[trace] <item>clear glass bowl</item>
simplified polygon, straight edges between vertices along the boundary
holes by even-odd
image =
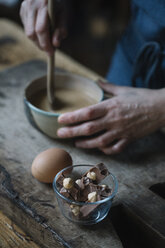
[[[103,180],[101,181],[100,185],[107,185],[112,191],[111,190],[111,195],[107,197],[102,200],[94,202],[82,202],[74,201],[70,199],[67,198],[59,192],[60,188],[57,182],[57,180],[61,174],[66,175],[64,176],[70,177],[74,180],[78,179],[90,169],[95,166],[91,165],[73,165],[75,166],[71,166],[67,167],[59,172],[54,179],[53,184],[53,188],[56,194],[57,199],[58,201],[59,207],[63,215],[69,220],[78,224],[89,225],[95,224],[103,220],[107,215],[109,211],[112,204],[112,202],[117,192],[118,187],[118,183],[117,180],[113,174],[111,173]],[[89,213],[85,216],[81,217],[83,216],[73,214],[73,208],[75,212],[83,210],[84,209]]]

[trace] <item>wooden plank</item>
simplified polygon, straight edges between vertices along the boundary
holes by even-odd
[[[104,162],[117,177],[120,183],[119,192],[118,196],[116,200],[116,204],[129,201],[129,192],[133,191],[134,195],[141,183],[149,187],[151,183],[157,182],[163,180],[165,173],[163,169],[165,164],[164,141],[164,136],[158,133],[139,141],[132,145],[124,152],[116,156],[107,156],[95,150],[83,150],[75,148],[70,140],[52,140],[31,127],[24,114],[22,101],[24,88],[27,82],[36,77],[45,73],[46,67],[44,63],[38,61],[33,61],[0,73],[1,91],[1,97],[0,101],[1,107],[0,117],[2,121],[0,123],[0,162],[1,166],[0,183],[0,192],[1,196],[0,207],[10,218],[14,220],[31,236],[40,244],[44,244],[45,247],[64,247],[76,247],[78,243],[82,247],[109,247],[110,243],[114,247],[122,247],[120,242],[117,237],[111,223],[108,219],[97,225],[89,228],[78,226],[66,220],[60,213],[54,193],[51,187],[38,182],[31,176],[30,169],[33,158],[40,152],[52,146],[57,146],[65,149],[70,153],[73,158],[74,164],[83,163],[95,164],[99,162]],[[132,208],[140,202],[140,194],[138,202],[132,193],[131,197],[136,201],[130,201],[130,208]],[[146,219],[146,224],[152,221],[156,223],[156,213],[154,218]],[[153,204],[153,209],[157,206]],[[155,225],[155,231],[158,227]],[[142,199],[146,197],[142,195]]]
[[[13,66],[28,60],[36,58],[46,60],[46,57],[44,53],[43,53],[38,49],[27,39],[22,30],[19,26],[13,23],[8,20],[2,20],[1,18],[0,23],[0,45],[1,43],[0,50],[0,68],[1,70],[7,67]],[[68,69],[68,71],[75,72],[79,74],[87,76],[94,79],[98,78],[98,75],[89,70],[81,65],[58,50],[56,54],[56,62],[57,66]]]
[[[124,205],[124,210],[127,215],[134,221],[143,232],[146,236],[146,238],[151,240],[151,247],[155,247],[164,248],[165,246],[165,200],[154,193],[148,189],[147,189],[140,185],[133,186],[137,187],[133,190],[129,191],[129,193],[126,198],[123,194],[122,201]]]
[[[33,242],[31,238],[28,236],[17,226],[0,211],[0,247],[2,248],[13,247],[32,248],[38,248],[39,246]]]
[[[98,225],[89,228],[75,225],[67,220],[61,215],[52,187],[40,183],[33,178],[30,172],[31,163],[34,157],[40,152],[52,146],[57,146],[65,149],[70,152],[75,164],[81,162],[94,164],[100,160],[94,156],[84,156],[83,151],[75,148],[71,141],[53,140],[47,137],[31,127],[25,116],[23,108],[23,90],[28,81],[46,72],[46,67],[44,63],[40,62],[30,62],[0,73],[1,93],[3,96],[0,101],[1,105],[0,119],[3,120],[0,124],[0,192],[1,199],[0,204],[0,208],[28,234],[36,240],[34,241],[47,247],[77,247],[79,244],[81,248],[90,247],[108,247],[111,243],[111,247],[118,248],[122,246],[111,224],[108,219]]]
[[[1,166],[0,173],[0,208],[15,222],[20,226],[40,244],[47,248],[52,246],[59,247],[67,246],[76,247],[110,247],[122,247],[121,243],[118,238],[111,223],[107,219],[98,225],[89,228],[83,227],[78,227],[64,219],[60,214],[54,194],[52,190],[49,186],[38,183],[31,175],[30,170],[31,163],[34,157],[40,152],[52,146],[57,146],[65,149],[70,152],[75,163],[93,163],[104,162],[117,177],[119,182],[119,193],[114,203],[119,204],[123,203],[126,211],[136,225],[138,222],[142,229],[148,228],[148,232],[154,236],[154,243],[151,238],[151,247],[158,248],[160,239],[164,225],[161,221],[164,217],[164,213],[159,210],[164,208],[164,202],[157,196],[153,197],[148,190],[153,184],[161,183],[165,182],[165,138],[162,133],[157,133],[146,137],[132,144],[124,152],[119,155],[111,156],[106,156],[95,150],[83,150],[75,148],[71,141],[51,140],[31,127],[27,121],[23,112],[23,108],[22,99],[24,87],[28,81],[46,72],[46,68],[44,64],[40,62],[33,62],[0,73],[0,120],[0,162]],[[33,58],[40,58],[45,60],[44,54],[34,47],[32,43],[28,41],[18,26],[3,19],[0,23],[0,69],[21,63]],[[60,67],[96,80],[99,76],[58,51],[56,64]],[[147,210],[143,211],[143,202],[150,205],[149,215]],[[5,175],[12,180],[10,184],[7,180],[4,188],[3,184]],[[141,203],[141,211],[135,208]],[[139,185],[143,185],[143,190],[139,191]],[[152,214],[155,208],[154,215]],[[154,201],[151,199],[158,199]]]

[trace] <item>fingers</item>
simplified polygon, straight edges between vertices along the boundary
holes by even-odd
[[[19,14],[21,18],[23,24],[25,27],[25,22],[27,14],[26,7],[26,3],[27,2],[23,1],[20,7],[20,11]]]
[[[50,55],[52,55],[54,50],[54,47],[59,47],[60,45],[61,40],[66,37],[66,33],[65,28],[57,23],[57,27],[51,40],[50,36],[49,25],[48,11],[47,7],[48,1],[46,0],[24,0],[21,5],[20,12],[20,16],[22,20],[27,37],[33,41],[40,49],[46,52]],[[59,12],[59,17],[57,18],[58,13],[55,16],[56,19],[64,19],[63,15],[61,10],[61,12]]]
[[[41,49],[45,51],[50,55],[52,55],[54,51],[54,49],[51,43],[49,28],[48,16],[47,7],[48,6],[45,6],[39,9],[37,14],[35,30],[39,45]]]
[[[97,82],[99,85],[104,91],[113,95],[117,95],[127,88],[125,85],[125,87],[119,86],[117,86],[113,84],[108,82],[104,82],[100,80],[97,81]]]
[[[35,34],[35,29],[36,15],[37,13],[35,9],[33,9],[29,12],[28,10],[27,12],[27,3],[24,1],[22,4],[22,6],[20,10],[20,14],[22,21],[24,25],[25,32],[28,38],[32,39],[30,40],[34,40],[36,39]]]
[[[59,47],[61,43],[61,42],[65,37],[66,39],[67,34],[66,29],[61,27],[62,28],[57,28],[54,33],[53,36],[52,42],[55,47]]]
[[[73,124],[85,121],[93,120],[99,117],[100,117],[104,116],[106,112],[107,112],[105,103],[103,102],[101,103],[100,103],[84,108],[71,112],[66,113],[61,115],[58,119],[58,122],[62,124]]]
[[[105,129],[105,122],[103,118],[101,119],[100,119],[81,124],[76,126],[66,127],[59,129],[57,133],[59,137],[64,138],[68,138],[80,136],[89,136]]]
[[[95,148],[97,148],[107,155],[120,153],[128,144],[129,143],[127,138],[122,138],[118,139],[117,137],[120,137],[120,135],[117,131],[109,130],[111,131],[107,131],[103,134],[99,136],[94,138],[90,138],[81,140],[77,140],[75,143],[76,147],[88,149]]]
[[[117,154],[121,152],[121,150],[122,152],[124,148],[128,145],[129,141],[127,139],[123,138],[124,139],[121,139],[116,143],[114,145],[106,146],[108,147],[99,148],[102,152],[108,155]]]
[[[128,143],[128,139],[126,138],[120,138],[119,140],[120,135],[119,131],[115,130],[112,130],[106,131],[102,134],[97,137],[91,138],[90,135],[97,133],[97,132],[105,130],[104,125],[104,119],[102,119],[102,124],[101,122],[96,120],[96,121],[85,123],[77,126],[71,127],[62,128],[58,130],[58,136],[62,138],[69,138],[79,136],[89,136],[89,137],[85,139],[77,140],[75,143],[76,147],[88,149],[94,148],[98,148],[99,149],[106,154],[116,154],[121,152],[125,147]],[[115,141],[118,140],[117,142]]]
[[[97,136],[99,137],[85,139],[76,141],[75,145],[78,147],[85,148],[92,148],[105,147],[107,146],[115,140],[117,136],[118,135],[116,131],[111,130],[109,131],[105,131],[105,133],[101,135]]]
[[[22,3],[20,11],[20,15],[24,26],[25,32],[28,38],[32,40],[40,49],[45,51],[49,53],[50,55],[53,51],[53,47],[50,40],[49,29],[48,17],[47,8],[47,0],[37,0],[35,1],[31,0],[27,0]]]

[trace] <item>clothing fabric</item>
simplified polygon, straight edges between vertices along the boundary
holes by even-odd
[[[165,11],[165,0],[132,0],[132,14],[130,22],[116,48],[107,77],[108,81],[109,81],[117,85],[121,85],[157,89],[165,87],[165,17],[164,19]]]

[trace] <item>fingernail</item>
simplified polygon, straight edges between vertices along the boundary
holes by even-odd
[[[59,123],[63,123],[66,119],[67,115],[66,117],[67,114],[63,114],[58,117],[58,121]]]
[[[60,39],[54,38],[53,40],[53,44],[55,47],[59,47],[60,45],[61,40]]]
[[[67,130],[65,128],[61,128],[57,131],[57,135],[62,138],[65,137],[66,137]]]
[[[62,122],[63,118],[63,116],[61,114],[58,118],[58,122]]]

